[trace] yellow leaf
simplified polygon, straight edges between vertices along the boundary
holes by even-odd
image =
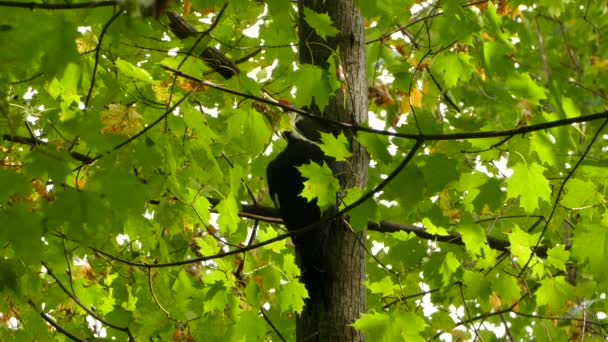
[[[410,94],[411,101],[411,105],[418,108],[422,107],[422,98],[423,96],[421,91],[417,88],[413,88]]]
[[[491,305],[494,310],[500,310],[502,307],[501,301],[500,297],[495,293],[497,292],[492,292],[489,297],[489,301]]]
[[[136,111],[134,106],[128,107],[121,104],[110,104],[107,109],[101,113],[101,120],[104,125],[101,131],[102,134],[120,134],[130,136],[134,135],[141,129],[140,114]]]

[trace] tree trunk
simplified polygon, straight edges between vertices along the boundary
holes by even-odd
[[[319,264],[311,266],[320,268],[320,279],[314,281],[304,278],[310,297],[297,323],[297,341],[363,341],[365,336],[350,326],[366,308],[366,290],[364,284],[366,275],[365,260],[365,231],[355,234],[346,223],[339,219],[320,227],[314,231],[316,244],[307,247],[319,253],[316,257]],[[337,91],[324,111],[323,116],[329,119],[360,124],[367,121],[367,106],[366,51],[363,19],[353,0],[299,0],[299,43],[300,63],[314,64],[327,68],[330,55],[335,51],[339,51],[339,57],[335,61],[342,69],[345,76],[342,89]],[[365,151],[353,138],[354,132],[344,131],[351,144],[352,156],[347,163],[332,163],[333,174],[338,175],[342,188],[365,187],[367,180],[367,169],[370,159]],[[304,7],[308,7],[318,13],[327,13],[340,33],[335,37],[328,37],[327,41],[317,36],[304,20]],[[316,123],[308,121],[301,126],[304,134],[313,139],[319,138],[314,131],[319,130],[340,133],[332,127],[320,127]],[[320,114],[313,104],[311,110]]]

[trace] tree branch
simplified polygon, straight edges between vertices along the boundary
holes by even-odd
[[[439,134],[418,134],[393,132],[375,129],[327,119],[304,110],[273,100],[237,91],[190,75],[165,65],[161,65],[162,68],[172,72],[176,75],[199,83],[205,86],[231,94],[258,102],[265,103],[282,109],[289,112],[293,112],[304,117],[348,130],[359,131],[388,136],[397,137],[408,139],[421,139],[427,141],[457,140],[470,139],[492,138],[512,136],[552,128],[569,125],[575,123],[587,122],[602,119],[608,119],[608,110],[598,113],[552,121],[538,124],[517,127],[512,129],[480,132],[470,132]]]
[[[380,223],[368,222],[367,230],[380,232],[391,233],[401,231],[414,233],[418,237],[428,240],[436,241],[460,245],[464,245],[460,234],[454,233],[450,233],[447,235],[439,235],[428,233],[425,228],[420,226],[400,224],[388,221],[381,221]],[[486,236],[489,247],[493,249],[509,253],[510,243],[509,241],[495,238],[490,236]],[[541,246],[537,246],[534,251],[537,256],[543,258],[547,258],[547,247]]]
[[[99,37],[98,42],[95,49],[95,60],[92,73],[91,82],[87,96],[85,102],[85,110],[88,108],[89,102],[94,88],[97,70],[98,69],[101,46],[104,37],[108,29],[113,22],[122,14],[122,10],[120,8],[108,21],[103,27]]]

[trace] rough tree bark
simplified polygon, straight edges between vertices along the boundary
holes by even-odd
[[[321,268],[321,278],[308,285],[310,298],[297,322],[297,341],[363,341],[365,336],[350,326],[366,308],[366,292],[364,284],[366,274],[365,261],[365,231],[355,234],[343,220],[337,220],[319,227],[314,231],[316,243],[310,247],[319,253],[319,265],[311,265]],[[344,73],[343,87],[332,98],[322,114],[313,105],[311,110],[329,119],[360,124],[367,121],[367,104],[366,55],[363,19],[353,0],[299,0],[299,45],[300,63],[314,64],[327,68],[330,55],[335,52],[339,52],[339,58],[335,59],[336,65],[340,65]],[[333,174],[338,175],[342,188],[363,187],[367,184],[367,170],[369,158],[366,152],[353,138],[353,132],[344,131],[350,142],[353,155],[346,163],[332,163]],[[336,37],[328,37],[327,42],[316,35],[303,19],[303,7],[308,7],[316,12],[329,14],[339,32]],[[338,133],[333,127],[321,127],[316,123],[308,121],[300,125],[305,135],[314,140],[318,138],[317,130]]]

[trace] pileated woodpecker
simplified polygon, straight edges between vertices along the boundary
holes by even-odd
[[[267,166],[267,179],[269,191],[275,205],[279,210],[286,228],[291,232],[310,225],[320,220],[321,213],[316,200],[309,201],[300,195],[304,187],[304,178],[296,167],[312,162],[323,163],[324,155],[322,151],[316,144],[299,136],[299,132],[294,128],[293,132],[284,133],[288,145]],[[326,279],[320,249],[324,243],[323,234],[319,229],[291,236],[296,248],[296,262],[302,271],[301,280],[305,285],[310,295],[321,290]]]
[[[283,221],[288,230],[292,231],[309,225],[319,220],[321,216],[320,210],[315,199],[310,202],[300,194],[304,188],[303,182],[305,181],[296,167],[312,162],[322,164],[324,155],[321,149],[314,143],[304,138],[299,137],[297,132],[288,132],[283,134],[287,140],[287,145],[283,151],[272,161],[267,165],[267,179],[269,192],[275,205],[280,211]],[[297,236],[294,240],[297,248],[298,244]]]

